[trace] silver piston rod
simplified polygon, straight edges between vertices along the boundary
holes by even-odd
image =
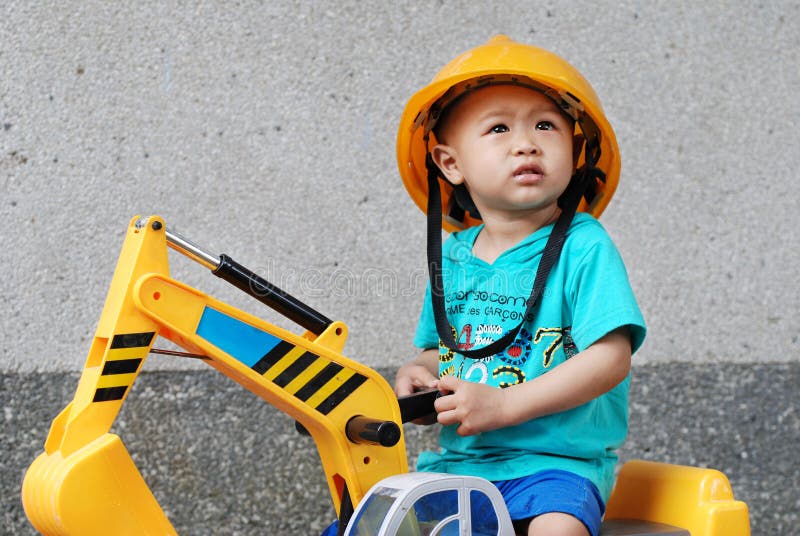
[[[219,256],[213,254],[205,250],[190,240],[175,232],[166,229],[166,237],[168,246],[211,270],[216,270],[220,264]]]
[[[323,315],[290,294],[282,290],[224,254],[218,256],[211,253],[190,240],[166,228],[166,237],[168,246],[189,258],[211,270],[213,274],[225,280],[256,299],[313,333],[319,335],[331,324],[332,320]]]

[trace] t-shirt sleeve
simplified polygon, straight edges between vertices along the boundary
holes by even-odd
[[[616,247],[609,238],[595,243],[581,258],[568,285],[572,312],[572,325],[571,334],[576,345],[580,351],[590,346],[613,330],[623,327],[629,328],[633,353],[640,347],[644,340],[646,332],[645,322],[637,303],[622,259]]]
[[[417,348],[426,349],[437,348],[439,344],[439,339],[435,324],[431,301],[430,286],[429,282],[426,289],[421,312],[414,339],[414,344]]]

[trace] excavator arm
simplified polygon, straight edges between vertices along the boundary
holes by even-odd
[[[156,338],[163,337],[185,349],[296,420],[315,440],[337,515],[346,524],[353,507],[373,484],[388,476],[408,471],[401,426],[402,418],[397,399],[388,383],[375,371],[341,355],[348,331],[343,322],[332,322],[224,255],[217,259],[177,234],[170,233],[159,216],[132,218],[103,310],[74,398],[53,422],[42,453],[30,467],[23,482],[23,507],[34,526],[43,534],[162,534],[175,532],[137,469],[120,438],[109,431],[129,393]],[[298,335],[232,307],[169,276],[167,253],[168,246],[188,256],[308,329]]]

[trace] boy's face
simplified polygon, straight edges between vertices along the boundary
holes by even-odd
[[[455,103],[440,131],[441,141],[431,152],[434,160],[448,180],[455,184],[465,183],[478,209],[487,222],[487,216],[504,214],[510,216],[524,212],[553,210],[558,198],[566,188],[574,172],[575,159],[573,122],[561,112],[552,100],[533,89],[512,85],[495,85],[477,90]]]

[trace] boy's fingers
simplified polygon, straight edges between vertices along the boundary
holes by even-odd
[[[439,379],[437,383],[437,387],[441,393],[434,403],[435,410],[440,414],[447,411],[452,410],[456,407],[455,401],[452,395],[457,388],[461,380],[449,375]],[[440,423],[445,424],[440,419]]]
[[[421,390],[436,388],[438,384],[438,378],[430,373],[428,370],[420,366],[409,373],[400,375],[396,377],[394,390],[397,395],[402,396],[409,395]]]
[[[396,395],[400,396],[404,396],[409,395],[413,393],[413,388],[412,384],[410,380],[406,378],[401,378],[396,381],[394,389]]]
[[[417,389],[419,382],[414,376],[404,375],[397,378],[395,384],[395,391],[397,395],[402,396],[413,394]]]
[[[441,399],[436,401],[437,409],[437,420],[439,424],[446,425],[456,424],[458,422],[455,418],[455,411],[451,410],[443,411],[438,410],[438,405]]]
[[[438,381],[438,378],[430,373],[428,370],[423,368],[423,373],[418,377],[414,379],[418,381],[420,387],[432,387],[434,383]]]
[[[456,390],[461,381],[457,378],[453,376],[448,375],[441,378],[438,382],[438,387],[442,393],[452,392]]]
[[[435,387],[438,379],[425,369],[421,367],[420,373],[411,377],[411,381],[413,386],[419,390],[422,389],[427,389]]]
[[[448,412],[453,413],[453,410],[457,407],[453,396],[449,392],[446,394],[442,394],[436,399],[434,403],[434,407],[440,415],[444,412]]]

